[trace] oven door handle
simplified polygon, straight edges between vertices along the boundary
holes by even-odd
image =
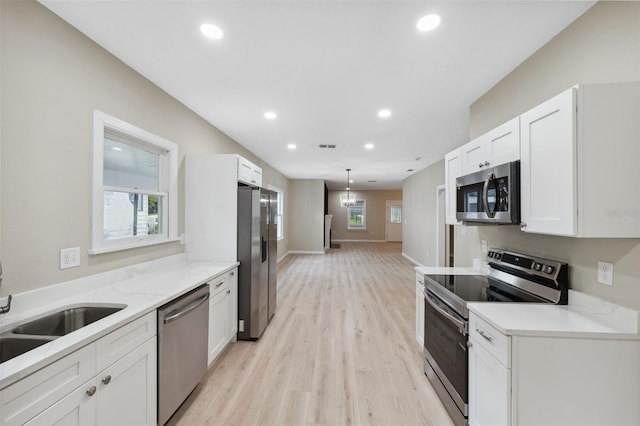
[[[457,326],[459,330],[463,335],[467,335],[467,330],[466,323],[456,318],[445,310],[439,306],[434,302],[429,294],[425,291],[425,299],[435,310],[441,314],[451,322]]]

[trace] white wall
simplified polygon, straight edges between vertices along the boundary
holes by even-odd
[[[164,256],[182,252],[184,247],[177,243],[94,256],[89,256],[91,220],[92,135],[93,109],[98,109],[179,144],[179,189],[184,187],[184,155],[194,153],[237,153],[263,167],[264,185],[273,184],[285,190],[285,217],[289,217],[288,179],[270,167],[224,134],[39,4],[31,1],[1,1],[0,6],[0,98],[2,151],[0,176],[1,188],[0,202],[2,262],[5,274],[2,294],[20,292]],[[81,267],[59,270],[59,249],[69,247],[81,247]],[[184,191],[179,194],[179,233],[184,232]],[[279,250],[286,253],[288,241],[279,242]],[[286,223],[285,236],[294,233]]]
[[[344,191],[329,190],[328,193],[328,214],[333,215],[332,222],[332,240],[351,240],[374,241],[385,241],[386,201],[402,201],[402,190],[361,190],[355,191],[358,200],[366,200],[366,230],[347,230],[347,208],[340,206],[340,196]]]
[[[289,244],[288,248],[290,252],[311,252],[324,253],[324,180],[297,180],[293,179],[289,181],[290,196],[295,202],[290,205],[290,213],[287,220],[289,225],[288,229],[289,235]]]
[[[635,81],[640,81],[640,2],[600,2],[529,58],[473,104],[470,109],[470,138],[475,137],[519,114],[577,83]],[[565,261],[570,265],[571,287],[640,310],[640,239],[579,239],[528,234],[520,232],[518,226],[503,227],[467,227],[463,236],[461,227],[456,227],[456,265],[470,265],[472,257],[481,257],[481,240],[487,240],[490,245],[518,250]],[[614,287],[607,287],[597,283],[597,260],[614,263]]]
[[[421,265],[436,266],[436,254],[435,250],[436,232],[436,188],[444,183],[444,159],[416,173],[403,181],[403,207],[404,211],[403,228],[403,254]]]

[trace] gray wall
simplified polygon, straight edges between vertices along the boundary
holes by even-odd
[[[577,83],[635,81],[640,81],[640,2],[600,2],[529,58],[473,104],[470,109],[470,138],[474,138]],[[490,245],[529,252],[568,262],[571,267],[571,287],[636,309],[640,309],[640,239],[578,239],[527,234],[520,232],[517,227],[466,227],[464,236],[461,227],[456,227],[456,265],[470,265],[472,258],[481,256],[480,243],[485,239]],[[597,260],[614,263],[614,282],[612,288],[597,284]]]
[[[366,200],[366,230],[347,230],[347,209],[340,206],[340,196],[344,191],[329,190],[328,193],[328,214],[333,215],[332,222],[332,240],[353,240],[376,241],[385,241],[386,201],[402,201],[402,190],[361,190],[355,191],[358,200]]]
[[[324,180],[289,180],[290,198],[296,201],[290,205],[290,213],[287,220],[289,224],[289,244],[288,248],[290,252],[313,252],[324,253]]]
[[[403,254],[422,265],[431,266],[436,266],[436,254],[435,250],[436,232],[436,188],[444,183],[444,159],[416,173],[403,181],[403,242],[402,246]]]
[[[36,2],[29,1],[1,2],[0,7],[0,76],[2,136],[0,216],[1,258],[5,273],[2,294],[20,292],[184,251],[179,242],[95,256],[86,255],[90,242],[92,186],[92,115],[95,108],[177,143],[179,147],[179,233],[184,232],[184,155],[194,153],[238,153],[263,167],[264,185],[273,184],[285,190],[285,222],[290,216],[289,180],[273,169],[153,84],[114,57]],[[59,249],[79,246],[81,250],[81,267],[59,270]],[[286,254],[288,241],[279,243],[279,251]],[[286,221],[285,237],[294,233]]]

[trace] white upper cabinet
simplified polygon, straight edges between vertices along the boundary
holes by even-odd
[[[519,160],[520,158],[520,125],[519,118],[517,117],[501,125],[466,144],[462,148],[462,176],[479,171],[485,168]]]
[[[583,84],[568,90],[521,115],[522,136],[521,147],[521,227],[526,232],[581,237],[640,237],[640,192],[637,188],[637,172],[640,155],[640,83]]]
[[[445,224],[454,225],[459,223],[456,218],[456,200],[457,196],[456,179],[462,175],[462,166],[461,147],[445,155],[445,218]]]
[[[238,156],[238,181],[248,184],[248,185],[262,187],[262,169],[254,164],[247,160],[242,157]]]
[[[521,117],[522,128],[521,179],[521,215],[522,229],[527,232],[535,232],[573,236],[576,231],[576,204],[575,159],[576,148],[574,115],[576,102],[575,89],[572,88],[525,113]]]

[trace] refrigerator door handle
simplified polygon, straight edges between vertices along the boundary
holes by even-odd
[[[265,262],[267,259],[267,239],[263,236],[261,236],[261,262]]]

